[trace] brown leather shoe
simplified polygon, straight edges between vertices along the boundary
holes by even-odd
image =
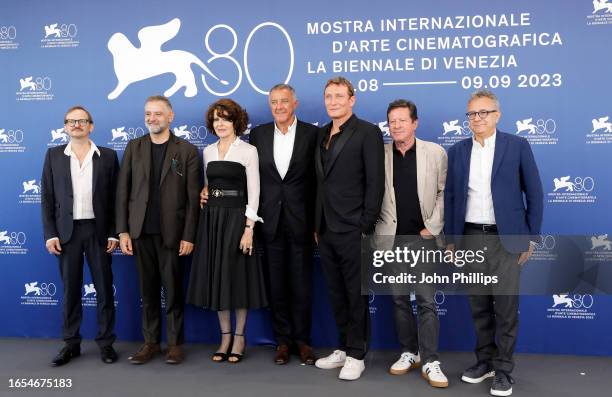
[[[311,347],[306,344],[302,344],[299,346],[299,350],[300,358],[303,364],[310,365],[314,365],[316,358]]]
[[[289,361],[289,346],[285,344],[282,344],[277,346],[276,352],[274,360],[275,364],[279,365],[283,365],[288,363]]]
[[[166,363],[169,364],[180,364],[184,359],[184,354],[182,349],[180,345],[173,345],[169,346],[168,351],[166,355]]]
[[[144,343],[139,349],[136,353],[128,358],[129,362],[132,364],[143,364],[149,361],[157,354],[161,352],[160,344]]]

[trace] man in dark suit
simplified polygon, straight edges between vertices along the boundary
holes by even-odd
[[[322,268],[326,281],[339,333],[340,347],[327,357],[317,360],[316,366],[325,369],[342,367],[338,378],[345,380],[357,380],[365,368],[364,359],[369,345],[370,327],[368,296],[361,294],[361,240],[363,235],[372,233],[380,211],[384,190],[384,153],[382,135],[379,128],[356,117],[351,110],[355,102],[354,89],[351,82],[341,76],[327,81],[324,92],[326,110],[332,121],[320,129],[315,155],[315,166],[317,178],[317,195],[315,220]]]
[[[485,261],[479,264],[473,263],[470,270],[498,276],[499,282],[491,288],[479,286],[469,298],[477,337],[476,354],[478,362],[463,373],[462,380],[469,383],[479,383],[490,377],[494,377],[490,391],[491,395],[506,396],[511,394],[514,381],[510,375],[514,367],[513,356],[518,329],[518,300],[520,266],[527,261],[533,251],[533,242],[538,241],[543,215],[543,190],[537,166],[529,144],[524,138],[498,131],[496,127],[501,115],[498,99],[491,91],[483,90],[473,93],[468,102],[466,115],[473,133],[473,139],[465,139],[448,150],[448,172],[445,190],[445,232],[449,241],[449,249],[462,248],[472,251],[483,250]]]
[[[94,126],[91,114],[82,106],[74,106],[65,113],[64,128],[70,138],[70,143],[49,149],[45,158],[41,183],[42,195],[41,199],[42,217],[47,250],[58,257],[60,272],[64,289],[63,300],[63,338],[66,345],[52,361],[52,365],[59,366],[80,355],[81,336],[79,332],[82,317],[81,290],[83,283],[83,254],[87,259],[96,292],[97,306],[98,332],[95,340],[101,350],[101,360],[106,363],[114,363],[118,357],[112,345],[115,340],[114,328],[115,314],[111,253],[117,246],[114,217],[116,179],[119,167],[116,151],[96,146],[89,138]]]
[[[274,360],[276,364],[286,364],[289,360],[290,348],[297,347],[303,364],[314,365],[315,359],[310,343],[311,321],[311,300],[313,253],[315,183],[314,152],[318,128],[298,120],[294,113],[298,104],[293,87],[286,84],[278,84],[270,90],[269,103],[274,121],[257,127],[250,132],[250,143],[257,148],[259,158],[260,180],[260,213],[265,221],[260,228],[259,236],[263,242],[265,263],[268,271],[274,333],[278,344]]]
[[[189,255],[193,250],[199,210],[200,170],[197,148],[190,143],[170,133],[170,124],[174,117],[171,104],[164,96],[151,96],[145,102],[145,122],[150,134],[129,142],[123,158],[117,186],[117,229],[119,233],[121,250],[128,255],[135,255],[138,269],[142,304],[143,333],[145,342],[137,352],[128,359],[134,364],[144,364],[160,351],[161,328],[160,301],[161,285],[165,290],[167,342],[169,346],[166,356],[166,363],[177,364],[183,361],[184,355],[181,346],[184,341],[183,316],[184,308],[183,284],[184,268],[178,257]]]

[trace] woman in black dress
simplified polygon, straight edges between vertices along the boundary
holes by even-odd
[[[243,356],[245,344],[244,332],[248,310],[265,307],[267,303],[265,292],[263,269],[254,249],[253,229],[257,221],[264,222],[257,214],[259,195],[259,171],[257,149],[239,138],[247,128],[248,118],[247,112],[231,99],[222,99],[209,106],[206,115],[207,128],[219,137],[219,141],[204,148],[205,185],[201,195],[208,194],[208,199],[201,212],[187,296],[187,303],[217,311],[222,335],[220,347],[212,357],[213,361],[239,362]],[[235,329],[232,337],[230,315],[230,310],[235,310]]]

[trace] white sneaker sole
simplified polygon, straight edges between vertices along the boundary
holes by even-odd
[[[405,369],[396,369],[390,368],[389,373],[393,375],[403,375],[407,373],[411,370],[414,369],[419,368],[421,367],[421,363],[420,361],[412,364],[409,368]]]
[[[332,363],[324,362],[326,363],[319,363],[319,359],[315,362],[315,366],[320,369],[334,369],[343,367],[345,363],[345,361]]]
[[[444,382],[431,380],[426,373],[422,372],[421,373],[422,377],[433,387],[440,388],[447,388],[448,386],[448,381]]]
[[[461,380],[467,383],[476,384],[483,382],[485,379],[490,378],[495,376],[495,371],[491,371],[478,378],[470,378],[464,375],[461,378]]]
[[[340,380],[344,380],[349,381],[358,380],[363,372],[362,370],[361,372],[357,373],[359,374],[349,376],[345,375],[343,376],[341,372],[338,377]]]
[[[502,391],[490,389],[490,394],[494,396],[510,396],[512,393],[512,388],[510,388],[510,389],[506,391]]]

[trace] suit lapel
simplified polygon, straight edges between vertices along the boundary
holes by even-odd
[[[325,175],[329,174],[329,173],[338,157],[340,153],[344,147],[346,143],[352,136],[355,133],[356,129],[354,125],[350,125],[345,128],[340,134],[335,143],[331,154],[331,158],[327,162],[327,166],[325,170]]]
[[[317,144],[315,150],[315,165],[317,173],[322,176],[326,176],[325,175],[322,162],[321,151],[321,145],[322,145],[326,135],[324,132],[328,126],[323,126],[318,132]]]
[[[168,143],[164,159],[160,181],[160,186],[162,185],[165,177],[168,173],[171,167],[173,159],[176,161],[176,157],[178,150],[179,141],[175,137],[173,134],[171,134]]]
[[[142,163],[144,173],[145,181],[148,183],[150,177],[151,165],[151,139],[148,134],[145,139],[143,139],[141,143],[139,156],[142,160],[141,165]]]
[[[282,180],[279,173],[275,163],[274,154],[274,138],[275,126],[273,121],[271,128],[264,131],[264,143],[263,147],[265,148],[264,155],[270,159],[270,165],[273,170],[273,174],[278,181]]]
[[[471,154],[473,142],[473,138],[466,138],[466,142],[463,146],[462,144],[463,150],[462,154],[463,158],[463,162],[465,165],[464,184],[463,188],[465,197],[467,197],[470,171]]]
[[[92,176],[92,196],[95,197],[97,182],[99,174],[99,169],[101,165],[100,162],[100,156],[96,153],[98,152],[94,152],[92,158],[93,175]]]
[[[507,144],[504,134],[496,130],[496,139],[495,144],[493,164],[491,178],[491,182],[494,178],[497,170],[498,170],[506,150]]]
[[[424,146],[423,142],[417,139],[415,140],[416,148],[416,154],[417,176],[417,188],[418,196],[422,201],[425,196],[424,188],[427,176],[427,151]]]
[[[291,157],[286,177],[291,171],[296,161],[298,151],[302,144],[304,139],[303,135],[304,133],[299,121],[297,121],[295,136],[293,148]]]
[[[68,197],[73,197],[73,190],[71,172],[71,157],[66,155],[62,150],[61,154],[61,161],[65,171],[64,174],[66,179],[65,180],[65,185],[67,188],[67,193]]]
[[[394,179],[393,170],[393,143],[388,143],[390,144],[385,145],[385,179],[388,191],[389,190],[390,192],[393,187],[393,177]]]

